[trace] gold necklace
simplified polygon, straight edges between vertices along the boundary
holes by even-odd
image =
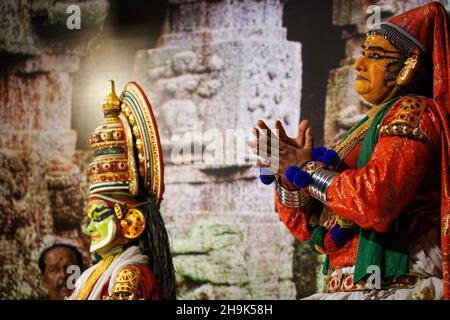
[[[88,297],[91,292],[93,287],[101,276],[118,255],[109,255],[100,261],[97,267],[91,274],[85,282],[79,292],[76,298],[76,300],[87,300]]]
[[[351,133],[347,138],[339,143],[335,148],[335,150],[338,154],[341,159],[344,159],[353,148],[363,139],[365,135],[372,123],[376,115],[381,109],[385,105],[382,103],[371,108],[367,113],[368,119],[357,128],[353,131]]]

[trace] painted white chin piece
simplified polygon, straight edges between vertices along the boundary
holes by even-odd
[[[98,250],[103,248],[112,242],[115,236],[116,232],[116,224],[114,220],[115,219],[113,219],[108,222],[108,234],[106,238],[101,241],[95,244],[91,244],[90,248],[90,252],[92,253]]]

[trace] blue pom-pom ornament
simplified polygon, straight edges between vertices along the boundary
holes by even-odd
[[[340,159],[338,154],[333,150],[331,149],[329,149],[325,151],[321,157],[321,161],[327,166],[335,166],[339,163]]]
[[[319,147],[314,148],[311,153],[311,156],[314,161],[321,161],[320,159],[327,150],[327,148],[323,146],[319,146]]]
[[[262,183],[266,185],[269,185],[275,181],[275,175],[269,170],[268,169],[260,168],[260,175],[259,177]]]
[[[286,180],[290,183],[294,183],[294,179],[296,174],[301,171],[300,170],[299,167],[295,166],[290,166],[285,172],[285,176]]]
[[[353,235],[353,231],[352,230],[347,228],[343,228],[338,224],[337,224],[332,227],[330,231],[331,233],[331,239],[338,247],[342,247]]]
[[[297,172],[294,178],[293,182],[296,187],[300,189],[305,187],[309,185],[312,181],[312,179],[310,175],[305,171],[299,170],[299,172]]]

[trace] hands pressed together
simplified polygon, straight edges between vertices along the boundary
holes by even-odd
[[[302,120],[298,127],[296,138],[292,138],[287,135],[281,122],[277,120],[275,125],[276,133],[269,128],[264,121],[259,120],[256,127],[251,130],[256,140],[250,140],[248,144],[254,154],[260,158],[256,163],[257,167],[267,168],[280,176],[284,181],[284,174],[287,168],[296,165],[298,166],[312,160],[311,153],[314,146],[314,139],[308,120]]]

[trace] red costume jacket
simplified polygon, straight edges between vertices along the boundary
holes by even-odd
[[[435,226],[439,231],[441,196],[440,184],[441,174],[441,130],[438,119],[429,106],[434,101],[421,97],[407,97],[399,99],[382,120],[381,127],[388,126],[387,133],[379,133],[378,142],[369,161],[363,168],[358,170],[356,166],[361,144],[361,140],[343,159],[337,169],[339,173],[327,191],[327,207],[334,213],[357,224],[361,228],[383,232],[388,230],[392,222],[400,215],[408,215],[409,239],[413,240]],[[279,200],[276,193],[276,207],[281,219],[289,230],[300,240],[308,240],[312,234],[308,231],[307,221],[312,212],[323,209],[317,200],[313,199],[302,209],[295,209],[284,206]],[[331,253],[325,245],[331,268],[354,266],[358,251],[358,232],[355,236],[342,247]],[[400,118],[415,124],[421,134],[421,138],[392,129],[396,122]],[[332,213],[325,223],[329,229],[336,223]]]

